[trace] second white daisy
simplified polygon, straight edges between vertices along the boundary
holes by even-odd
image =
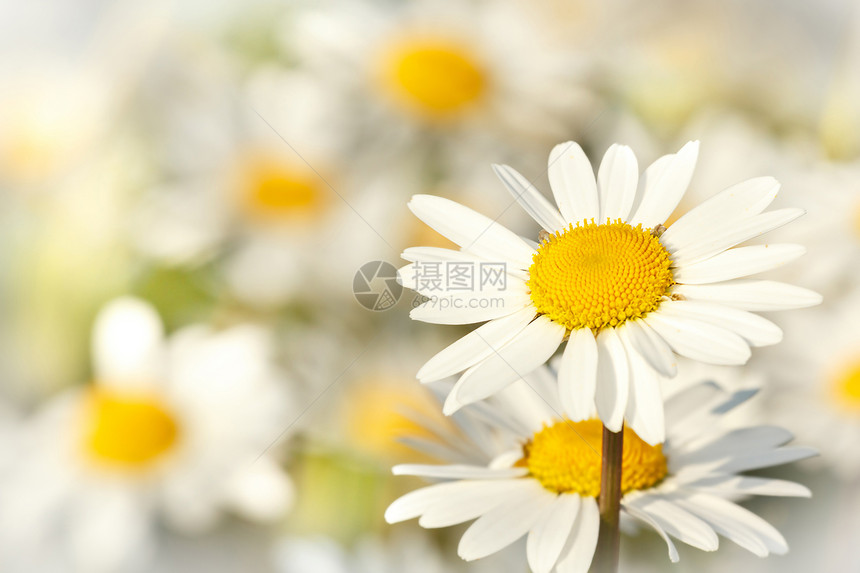
[[[527,535],[526,549],[530,569],[535,573],[572,573],[589,571],[596,545],[600,520],[597,499],[600,492],[602,424],[596,418],[574,423],[559,416],[549,405],[558,401],[552,371],[543,367],[498,393],[492,405],[476,404],[456,415],[460,434],[447,433],[453,459],[463,459],[460,452],[472,448],[471,460],[453,465],[403,465],[393,468],[396,475],[414,475],[447,481],[411,492],[395,501],[385,512],[391,524],[419,517],[419,525],[426,528],[440,528],[475,520],[461,538],[458,553],[467,562],[489,556]],[[750,495],[809,497],[807,487],[783,480],[740,475],[745,471],[779,465],[815,455],[810,448],[783,446],[792,435],[779,427],[765,426],[731,429],[720,423],[723,416],[754,393],[743,391],[731,394],[708,382],[681,392],[666,402],[669,429],[667,442],[651,447],[630,429],[625,429],[621,483],[624,530],[641,524],[653,529],[666,541],[671,561],[680,559],[671,537],[708,552],[718,549],[718,534],[759,556],[785,553],[789,547],[781,534],[765,520],[731,501]],[[446,449],[435,447],[436,454]]]

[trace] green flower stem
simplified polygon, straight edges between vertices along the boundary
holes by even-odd
[[[623,444],[623,429],[618,432],[612,432],[604,426],[603,433],[601,487],[599,499],[600,521],[599,537],[594,560],[594,571],[601,573],[616,573],[618,569],[620,542],[620,532],[619,528],[620,516],[621,487]]]

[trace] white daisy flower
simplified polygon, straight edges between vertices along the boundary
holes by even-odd
[[[554,377],[548,368],[541,368],[494,397],[494,405],[477,404],[459,414],[461,436],[449,446],[459,452],[471,445],[476,451],[471,461],[454,465],[400,465],[393,472],[446,481],[411,492],[392,503],[384,516],[390,524],[419,517],[419,524],[426,528],[445,527],[477,519],[462,536],[457,553],[467,561],[483,558],[528,535],[526,546],[529,565],[533,573],[570,573],[589,570],[598,537],[599,519],[597,500],[600,491],[602,423],[594,417],[577,423],[559,416],[549,405],[558,401]],[[799,484],[771,478],[743,476],[744,471],[779,465],[814,455],[813,449],[783,446],[792,436],[781,428],[767,426],[727,429],[721,423],[722,415],[750,396],[750,392],[731,394],[709,382],[675,395],[666,403],[667,441],[661,445],[649,446],[632,430],[625,427],[621,505],[624,530],[638,524],[653,528],[667,543],[670,559],[677,562],[678,554],[672,538],[709,552],[718,549],[718,534],[760,556],[787,552],[786,540],[766,521],[731,501],[749,495],[809,497],[809,489]]]
[[[214,525],[224,511],[233,511],[251,520],[267,522],[280,518],[291,505],[292,483],[267,449],[289,419],[289,402],[273,362],[266,332],[254,326],[236,326],[216,333],[203,326],[187,327],[165,341],[161,322],[152,308],[142,301],[125,297],[109,304],[97,318],[93,342],[95,383],[57,396],[20,432],[18,463],[3,476],[0,488],[0,550],[4,564],[27,571],[28,559],[38,559],[47,548],[84,571],[130,570],[152,553],[162,519],[185,532],[200,532]]]
[[[417,374],[422,383],[437,380],[465,370],[444,404],[446,414],[491,395],[547,361],[566,340],[559,375],[561,403],[572,421],[586,420],[595,402],[599,416],[610,430],[619,432],[625,419],[648,444],[664,440],[662,405],[657,388],[657,374],[673,377],[676,370],[674,353],[711,364],[744,364],[750,356],[750,347],[776,344],[783,334],[775,324],[748,311],[800,308],[820,303],[821,297],[810,290],[771,281],[742,279],[795,259],[804,253],[804,247],[789,244],[733,247],[798,218],[804,211],[791,208],[763,212],[776,196],[780,184],[771,177],[756,178],[730,187],[685,214],[664,232],[663,226],[687,188],[698,154],[698,142],[690,142],[677,153],[659,158],[640,175],[632,149],[616,144],[607,150],[596,177],[580,145],[569,141],[553,148],[547,173],[558,208],[550,203],[527,179],[506,165],[493,168],[520,205],[547,231],[539,244],[521,237],[491,219],[443,197],[415,195],[408,206],[419,218],[463,248],[459,251],[426,247],[408,248],[402,256],[412,263],[399,271],[403,283],[431,299],[410,312],[413,319],[442,324],[488,322],[436,355]],[[427,280],[427,270],[444,264],[451,274],[451,265],[500,266],[506,271],[504,288],[459,290]]]

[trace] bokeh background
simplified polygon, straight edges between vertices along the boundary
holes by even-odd
[[[423,361],[464,332],[409,321],[415,294],[405,289],[396,301],[381,296],[392,286],[374,260],[396,265],[405,246],[447,244],[405,209],[411,194],[432,193],[456,199],[531,237],[539,231],[494,179],[490,163],[510,163],[547,192],[546,157],[555,143],[574,138],[596,159],[614,141],[633,146],[641,166],[695,138],[702,141],[700,162],[683,210],[730,184],[757,175],[774,175],[784,184],[778,204],[806,208],[808,215],[768,239],[807,245],[807,256],[771,276],[823,292],[822,307],[771,316],[786,331],[783,344],[759,351],[745,369],[705,368],[689,375],[735,387],[763,387],[742,423],[784,425],[822,456],[772,473],[810,485],[812,500],[757,500],[753,507],[785,533],[792,552],[762,561],[725,542],[716,555],[683,549],[681,564],[670,566],[662,541],[648,531],[623,541],[623,571],[858,571],[855,543],[860,527],[860,104],[860,6],[854,0],[679,1],[583,0],[341,0],[132,2],[38,0],[0,3],[0,446],[0,569],[12,572],[252,571],[286,573],[525,572],[523,548],[469,565],[456,558],[457,531],[423,531],[414,524],[384,525],[383,508],[418,482],[390,476],[391,464],[422,459],[397,439],[425,435],[416,420],[440,421],[438,404],[413,378]]]

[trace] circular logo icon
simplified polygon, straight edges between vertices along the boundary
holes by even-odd
[[[387,310],[396,304],[403,292],[403,287],[397,281],[397,269],[390,263],[383,261],[371,261],[361,266],[355,274],[353,282],[353,290],[356,300],[364,307],[373,311],[382,311]]]

